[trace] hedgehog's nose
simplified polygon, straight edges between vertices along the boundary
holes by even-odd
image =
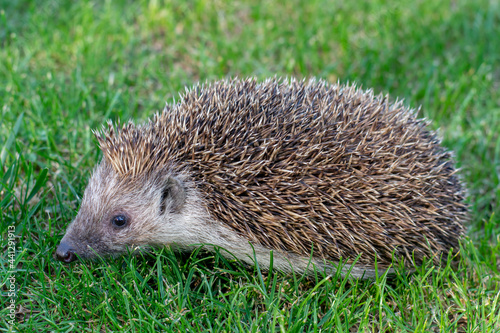
[[[66,263],[69,263],[77,259],[75,254],[75,250],[67,243],[63,240],[59,245],[56,251],[56,255],[57,259]]]

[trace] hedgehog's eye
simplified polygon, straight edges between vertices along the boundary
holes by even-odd
[[[127,225],[128,221],[128,218],[124,215],[117,215],[112,218],[112,224],[117,227],[120,228],[122,228]]]

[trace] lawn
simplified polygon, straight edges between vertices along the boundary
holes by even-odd
[[[300,0],[278,1],[124,1],[0,0],[0,198],[1,266],[0,331],[106,331],[156,332],[160,331],[269,332],[496,332],[500,331],[500,6],[497,1],[475,0],[436,1],[426,0],[391,2],[380,0],[340,1]],[[264,78],[273,76],[316,77],[340,83],[352,82],[419,109],[419,114],[432,121],[431,127],[439,130],[445,146],[454,151],[460,173],[468,189],[472,217],[457,265],[434,266],[430,261],[409,276],[398,268],[395,277],[379,276],[375,280],[361,281],[318,272],[313,278],[249,268],[221,256],[197,251],[189,256],[164,249],[140,256],[65,265],[53,259],[53,252],[77,210],[89,176],[101,155],[91,131],[111,119],[143,121],[176,99],[187,85],[234,76]]]

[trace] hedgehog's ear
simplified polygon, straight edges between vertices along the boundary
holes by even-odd
[[[165,213],[166,208],[169,207],[172,212],[178,213],[182,208],[185,202],[186,198],[186,192],[181,180],[173,176],[169,176],[164,183],[164,188],[163,186],[160,205],[160,214]]]

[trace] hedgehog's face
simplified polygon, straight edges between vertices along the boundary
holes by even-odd
[[[96,169],[85,191],[80,209],[75,219],[68,228],[56,252],[56,256],[60,261],[70,262],[76,259],[76,255],[82,258],[93,258],[99,255],[115,255],[127,252],[127,248],[131,250],[135,250],[159,244],[168,244],[169,229],[175,228],[176,222],[181,219],[182,212],[186,197],[186,192],[182,183],[178,178],[170,175],[155,175],[143,178],[124,176],[119,176],[106,162],[102,162]]]

